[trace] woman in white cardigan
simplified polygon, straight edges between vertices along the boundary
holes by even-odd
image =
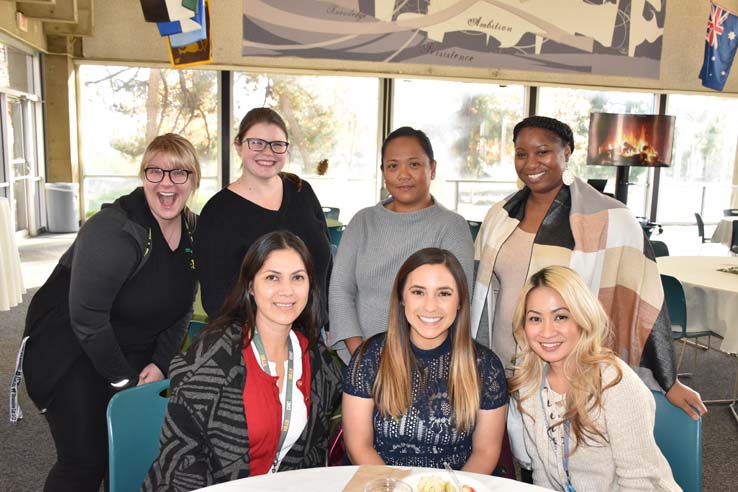
[[[523,416],[525,446],[532,460],[533,480],[536,485],[567,492],[644,490],[679,491],[667,462],[654,440],[655,403],[650,391],[630,367],[606,347],[611,331],[606,313],[577,273],[567,267],[550,266],[533,275],[525,286],[513,318],[514,335],[519,346],[515,375],[509,381],[510,390]]]

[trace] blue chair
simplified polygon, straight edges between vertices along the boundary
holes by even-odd
[[[324,215],[326,219],[333,219],[337,220],[339,219],[340,209],[336,207],[329,207],[323,206],[322,208]]]
[[[669,256],[669,250],[667,244],[661,241],[655,240],[650,241],[655,257],[662,257]]]
[[[194,319],[190,321],[188,328],[188,335],[190,342],[192,341],[207,324],[206,322],[195,320]]]
[[[467,220],[472,238],[473,241],[475,241],[481,226],[481,222],[475,221]]]
[[[695,421],[680,409],[669,402],[663,393],[656,391],[652,391],[656,404],[656,411],[654,433],[655,440],[670,466],[675,480],[684,492],[702,492],[702,419]]]
[[[168,398],[160,396],[161,392],[166,391],[169,387],[169,379],[160,381],[124,390],[113,396],[108,405],[107,416],[109,459],[109,492],[129,492],[139,490],[151,465],[159,452],[159,438],[167,407]]]
[[[719,334],[709,330],[691,331],[687,331],[687,312],[686,299],[683,287],[680,281],[676,278],[672,276],[661,274],[661,280],[667,308],[672,326],[672,336],[673,340],[681,340],[683,344],[679,359],[677,363],[677,368],[680,367],[685,351],[687,339],[692,338],[698,341],[699,338],[707,336],[708,338],[707,349],[710,345],[710,337],[714,336],[722,338]],[[695,346],[694,357],[694,368],[696,368],[696,359],[697,351]],[[689,376],[689,373],[681,374],[679,375]]]
[[[329,236],[330,240],[330,244],[334,245],[338,247],[344,230],[346,229],[346,225],[338,225],[340,226],[328,227]]]

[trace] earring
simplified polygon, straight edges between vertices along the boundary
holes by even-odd
[[[570,186],[573,184],[574,180],[575,177],[573,173],[567,165],[562,174],[562,180],[565,185]]]

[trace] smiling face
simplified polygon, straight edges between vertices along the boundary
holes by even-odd
[[[563,368],[563,364],[568,355],[575,349],[579,340],[581,331],[574,320],[567,305],[557,291],[549,287],[537,287],[530,291],[527,297],[524,321],[524,331],[530,347],[540,358],[557,368]]]
[[[263,180],[267,180],[275,178],[285,165],[287,153],[279,154],[274,153],[268,144],[262,151],[254,151],[250,149],[246,139],[251,138],[257,138],[268,142],[277,141],[287,141],[287,136],[283,130],[277,125],[269,123],[255,123],[246,131],[240,142],[234,144],[236,150],[242,160],[243,166],[242,177],[247,181],[252,179]]]
[[[439,264],[427,264],[417,268],[408,275],[403,291],[404,312],[410,328],[410,338],[413,344],[420,349],[427,350],[437,347],[447,338],[449,329],[456,318],[459,306],[459,298],[458,287],[451,273],[445,265]]]
[[[152,213],[160,226],[179,220],[179,215],[185,207],[188,199],[195,188],[195,179],[191,173],[186,182],[182,184],[174,184],[170,178],[170,174],[166,173],[161,182],[153,183],[143,178],[143,188],[147,203]],[[153,155],[146,163],[146,167],[167,170],[175,169],[172,158],[162,151]]]
[[[534,193],[543,193],[557,192],[563,184],[562,175],[571,154],[570,148],[553,132],[541,128],[527,127],[520,131],[515,142],[515,167],[520,180]]]
[[[294,249],[282,249],[271,252],[260,269],[256,274],[249,290],[254,298],[256,306],[256,313],[255,317],[256,325],[260,330],[275,330],[280,331],[289,330],[292,324],[302,312],[307,304],[310,286],[308,275],[304,264],[299,254]]]
[[[382,170],[386,188],[394,199],[389,207],[396,212],[407,212],[416,211],[430,206],[432,202],[430,191],[430,185],[435,173],[436,163],[429,158],[416,138],[403,136],[395,138],[386,144],[383,160],[383,166]]]

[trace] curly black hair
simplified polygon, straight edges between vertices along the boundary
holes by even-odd
[[[524,128],[540,128],[552,132],[562,140],[562,143],[568,146],[573,153],[574,149],[574,139],[572,129],[565,123],[553,118],[535,115],[526,118],[515,125],[513,132],[513,142],[516,142],[519,132]]]

